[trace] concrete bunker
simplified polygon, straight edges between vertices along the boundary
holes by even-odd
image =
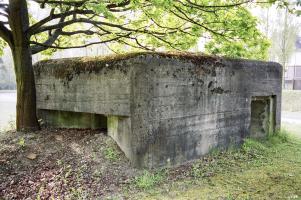
[[[59,127],[91,128],[108,127],[108,133],[117,143],[135,167],[153,167],[179,164],[199,157],[206,154],[215,148],[226,148],[230,145],[240,145],[246,137],[260,138],[280,127],[280,120],[282,67],[276,63],[224,58],[185,53],[132,53],[127,55],[89,58],[77,58],[43,61],[38,63],[34,66],[36,83],[38,115],[47,125]]]

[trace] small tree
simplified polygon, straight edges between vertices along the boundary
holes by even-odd
[[[41,52],[52,52],[58,49],[79,48],[95,44],[109,43],[113,49],[115,45],[126,45],[130,47],[151,51],[163,49],[187,50],[195,44],[200,37],[207,37],[211,41],[207,48],[208,52],[253,58],[257,55],[263,55],[266,49],[266,42],[256,27],[256,20],[248,11],[245,6],[254,1],[250,0],[245,1],[237,0],[176,0],[108,0],[104,1],[92,0],[1,0],[0,5],[0,36],[9,46],[13,55],[17,86],[17,118],[16,122],[17,130],[32,129],[38,129],[38,124],[36,114],[36,99],[34,74],[32,64],[32,55]],[[46,8],[50,11],[49,16],[37,21],[29,15],[28,6],[39,3],[40,9]],[[83,38],[94,36],[99,38],[98,42],[86,43]]]

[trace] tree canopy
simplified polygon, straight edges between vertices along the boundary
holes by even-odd
[[[17,130],[38,128],[36,113],[36,96],[34,74],[32,64],[32,55],[37,53],[50,54],[57,50],[86,47],[97,44],[106,44],[114,51],[120,52],[135,49],[151,51],[166,50],[188,50],[195,46],[200,38],[206,38],[206,52],[219,55],[257,59],[263,59],[267,58],[268,41],[257,28],[257,19],[252,16],[247,7],[254,4],[271,3],[276,3],[280,6],[288,6],[288,0],[269,0],[265,1],[259,0],[0,0],[0,42],[2,49],[7,43],[13,55],[17,86]],[[40,19],[35,19],[29,8],[34,8],[35,12],[48,11],[48,15]]]
[[[108,1],[86,0],[32,0],[28,2],[29,6],[35,4],[39,4],[40,8],[49,10],[49,15],[44,18],[39,20],[35,19],[30,14],[30,25],[26,33],[30,39],[30,43],[32,54],[43,52],[43,54],[50,54],[59,49],[77,48],[106,43],[115,51],[124,51],[120,47],[125,45],[129,47],[125,49],[160,50],[187,50],[196,45],[200,38],[207,38],[206,52],[221,55],[258,59],[265,59],[267,56],[267,51],[269,44],[267,40],[260,32],[257,28],[257,19],[251,15],[246,7],[255,1],[251,0],[244,1],[240,0],[227,1],[223,0],[131,0],[112,0]],[[8,4],[0,3],[2,19],[7,17]],[[8,21],[3,21],[0,29],[2,33],[9,32]],[[97,37],[99,41],[88,42],[91,37]],[[9,40],[9,37],[3,40]]]

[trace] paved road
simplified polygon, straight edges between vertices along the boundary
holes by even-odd
[[[301,112],[284,112],[283,110],[282,115],[282,123],[281,127],[285,129],[287,131],[299,137],[301,137]]]
[[[0,89],[0,128],[3,127],[5,127],[9,122],[10,121],[15,121],[16,97],[16,92],[14,91],[1,91]]]
[[[301,124],[301,112],[289,112],[283,111],[282,114],[282,122],[292,123]]]

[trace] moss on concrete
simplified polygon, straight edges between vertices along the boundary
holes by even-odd
[[[127,65],[117,65],[121,62],[129,59],[134,58],[141,56],[158,56],[164,58],[177,59],[189,61],[196,64],[211,63],[215,65],[219,64],[222,58],[218,57],[210,56],[198,53],[178,52],[131,52],[133,53],[121,54],[117,54],[105,56],[91,57],[82,57],[70,58],[47,60],[41,61],[35,64],[34,68],[35,68],[36,75],[39,75],[41,70],[52,70],[56,78],[60,78],[62,79],[66,78],[72,80],[73,77],[72,74],[78,74],[84,72],[92,73],[93,72],[98,72],[107,67],[116,67],[125,73],[127,71],[123,69],[127,67]]]
[[[105,116],[91,113],[67,112],[69,111],[46,110],[39,110],[38,112],[38,116],[43,119],[47,119],[46,120],[48,124],[46,125],[51,127],[68,128],[88,128],[97,129],[101,128],[102,129],[106,129],[107,125],[107,119]]]
[[[118,132],[118,116],[108,116],[108,123],[107,121],[108,127],[108,134],[112,136],[116,135]]]
[[[141,57],[156,56],[163,58],[175,60],[180,60],[190,62],[196,65],[200,66],[204,64],[211,66],[217,67],[221,67],[225,66],[225,61],[227,60],[233,62],[245,62],[245,59],[240,59],[224,58],[216,56],[212,56],[201,53],[183,52],[149,52],[134,52],[123,54],[114,54],[105,56],[89,57],[81,57],[58,59],[46,60],[38,62],[34,66],[36,76],[39,76],[41,71],[52,71],[56,78],[65,79],[69,81],[73,79],[74,75],[82,73],[93,73],[91,72],[97,73],[106,68],[116,68],[122,72],[127,74],[127,68],[131,66],[130,64],[125,64],[125,60],[126,61],[133,58]],[[261,63],[263,62],[257,61],[251,61],[254,62]]]

